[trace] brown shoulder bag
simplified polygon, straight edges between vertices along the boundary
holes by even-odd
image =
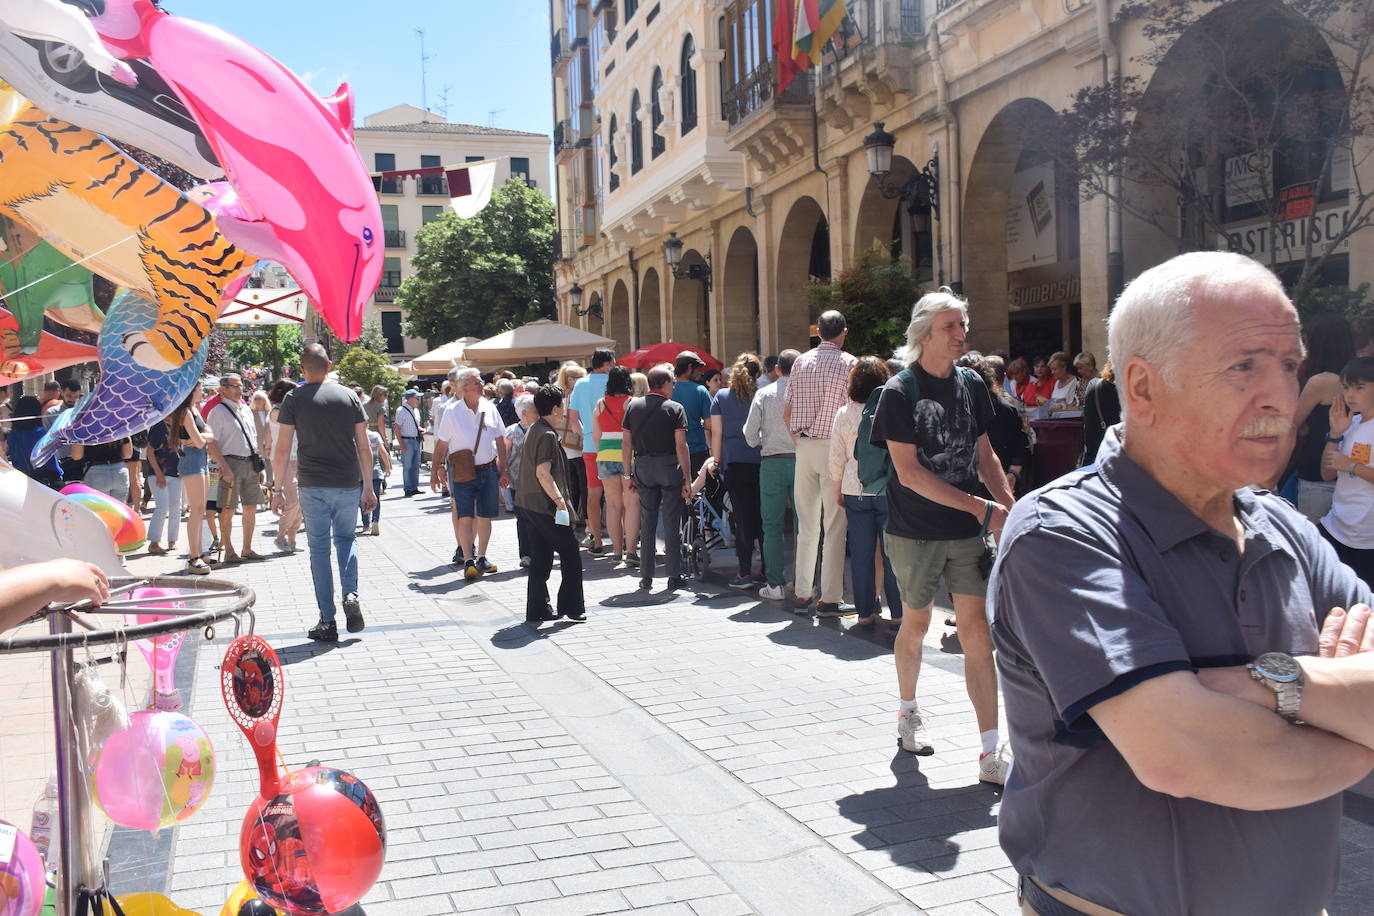
[[[451,452],[447,459],[448,472],[450,484],[459,484],[469,482],[476,478],[476,470],[475,453],[480,444],[485,427],[485,414],[479,410],[478,414],[479,426],[473,449],[462,449]]]

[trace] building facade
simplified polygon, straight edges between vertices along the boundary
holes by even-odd
[[[1159,60],[1141,22],[1117,19],[1118,0],[848,0],[846,18],[819,65],[777,94],[771,35],[778,0],[709,0],[693,4],[627,0],[553,0],[552,56],[560,246],[557,274],[560,318],[617,339],[619,352],[666,340],[702,346],[721,357],[807,346],[813,320],[806,303],[807,284],[835,277],[875,243],[905,256],[925,289],[946,283],[969,296],[973,345],[1030,356],[1063,349],[1105,352],[1105,317],[1124,280],[1180,250],[1174,226],[1191,220],[1217,240],[1287,270],[1297,263],[1308,230],[1347,220],[1358,177],[1374,179],[1368,140],[1355,139],[1353,156],[1319,143],[1272,153],[1256,171],[1252,152],[1208,138],[1185,142],[1191,181],[1205,189],[1206,221],[1159,188],[1108,183],[1113,196],[1085,196],[1071,168],[1048,151],[1075,93],[1121,75],[1137,78],[1149,97],[1186,97],[1204,77],[1205,48]],[[1322,268],[1322,284],[1353,288],[1374,279],[1373,230],[1358,233]],[[1266,0],[1230,0],[1217,14],[1239,16],[1233,27],[1290,37],[1304,28],[1291,17],[1265,21]],[[891,136],[893,165],[881,181],[871,174],[865,144],[880,122]],[[1309,205],[1292,219],[1265,217],[1255,195],[1276,197],[1302,187]],[[665,244],[675,234],[683,246],[676,271],[668,265]],[[1340,48],[1331,46],[1323,78],[1340,71]]]
[[[355,128],[354,138],[366,167],[373,172],[460,165],[465,162],[497,159],[496,187],[513,178],[523,179],[550,196],[553,189],[549,177],[550,137],[541,134],[447,122],[442,116],[408,105],[399,105],[366,117],[363,125]],[[382,281],[365,313],[364,322],[377,321],[387,339],[389,352],[398,357],[413,357],[428,350],[427,342],[402,335],[404,311],[395,305],[396,292],[410,269],[417,230],[447,210],[449,193],[443,176],[416,180],[376,181],[384,228],[385,264]]]

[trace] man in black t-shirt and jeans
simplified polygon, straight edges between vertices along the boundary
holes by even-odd
[[[952,594],[958,635],[964,656],[966,685],[982,738],[979,779],[1003,784],[1010,763],[998,739],[997,680],[984,601],[990,566],[984,534],[1000,532],[1014,499],[986,432],[993,408],[983,383],[968,384],[954,364],[964,350],[968,305],[945,287],[917,301],[907,333],[906,356],[918,390],[917,404],[910,403],[905,379],[895,375],[884,387],[871,431],[870,443],[888,449],[894,470],[887,483],[889,513],[884,538],[905,606],[894,650],[901,701],[897,730],[904,750],[923,755],[934,751],[915,697],[924,637],[929,626],[933,601],[942,578]],[[977,496],[980,477],[996,501]]]

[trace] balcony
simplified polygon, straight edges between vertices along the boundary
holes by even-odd
[[[551,54],[551,64],[555,76],[561,76],[565,72],[566,66],[573,56],[573,50],[569,42],[567,28],[556,29],[551,38],[550,50]]]
[[[384,229],[384,244],[387,249],[406,249],[406,234],[404,230],[394,229]]]
[[[434,175],[432,176],[419,176],[417,183],[417,195],[422,196],[450,197],[450,193],[445,175]]]
[[[780,96],[776,92],[773,61],[764,62],[739,82],[726,88],[722,102],[722,117],[728,124],[726,142],[730,149],[745,153],[761,170],[772,171],[794,160],[811,148],[812,73],[798,73]]]
[[[399,288],[398,286],[387,286],[383,285],[378,287],[374,295],[374,301],[378,303],[391,303],[395,301]]]
[[[553,134],[553,143],[556,162],[561,164],[570,161],[575,147],[575,137],[571,122],[565,119],[555,122]]]
[[[874,111],[875,106],[886,108],[899,104],[916,93],[918,58],[923,58],[924,30],[922,0],[853,0],[839,29],[825,48],[820,77],[819,113],[833,129],[843,130],[882,117]]]
[[[384,179],[373,176],[372,181],[375,189],[379,194],[400,195],[404,193],[399,180],[395,179]]]

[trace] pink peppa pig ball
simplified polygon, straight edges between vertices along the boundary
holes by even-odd
[[[37,848],[27,835],[8,822],[0,819],[0,916],[37,916],[42,906],[46,890],[45,868]]]
[[[214,781],[215,763],[211,741],[196,722],[179,713],[143,710],[131,714],[129,728],[111,734],[100,749],[90,779],[93,798],[102,811],[115,823],[137,829],[155,830],[189,818],[207,800]]]
[[[385,856],[385,826],[377,801],[368,788],[351,773],[324,767],[312,767],[291,773],[275,798],[258,797],[247,812],[241,829],[240,852],[244,874],[260,897],[275,908],[299,916],[313,916],[340,912],[360,900],[379,878]]]

